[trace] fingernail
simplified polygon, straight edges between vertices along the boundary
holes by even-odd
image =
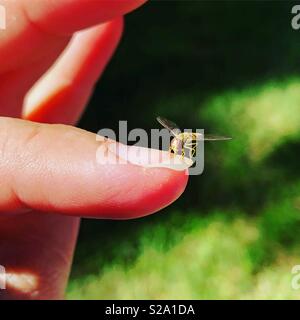
[[[191,159],[177,155],[172,154],[167,151],[160,151],[160,150],[134,146],[129,146],[119,143],[109,143],[108,148],[110,152],[116,154],[119,159],[123,160],[123,163],[129,162],[135,165],[152,168],[166,168],[178,171],[182,171],[186,170],[193,165],[193,161]]]

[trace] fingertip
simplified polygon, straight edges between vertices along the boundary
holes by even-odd
[[[177,171],[169,169],[157,169],[157,179],[156,183],[158,185],[149,193],[145,192],[144,196],[140,202],[140,207],[137,212],[138,214],[133,214],[130,218],[142,217],[157,212],[175,202],[183,193],[187,185],[188,180],[188,176],[187,171]]]
[[[33,23],[46,32],[58,35],[71,35],[76,31],[91,27],[111,20],[124,15],[134,10],[146,2],[146,0],[123,0],[119,1],[111,0],[92,1],[72,0],[61,0],[59,1],[47,2],[43,1],[36,3],[27,2],[26,10],[29,18]]]
[[[126,186],[124,186],[123,195],[126,195],[127,199],[125,199],[121,194],[120,197],[114,199],[113,203],[107,204],[107,208],[105,210],[101,210],[101,218],[114,219],[131,219],[143,217],[157,212],[173,203],[181,196],[185,189],[188,181],[188,175],[186,171],[179,171],[163,168],[148,169],[148,168],[143,170],[144,172],[134,181]],[[99,213],[96,212],[96,218]]]

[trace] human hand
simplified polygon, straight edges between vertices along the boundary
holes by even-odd
[[[7,290],[0,290],[0,299],[54,299],[63,298],[70,268],[79,225],[79,217],[123,219],[139,217],[159,210],[177,199],[183,191],[187,182],[186,172],[162,168],[147,168],[129,163],[122,165],[101,165],[96,162],[96,154],[99,143],[94,134],[69,126],[77,122],[92,92],[94,85],[114,51],[121,36],[123,23],[121,16],[142,4],[146,0],[62,0],[48,1],[22,0],[16,1],[0,0],[0,4],[5,6],[7,13],[7,29],[0,32],[0,113],[0,170],[0,262],[7,270]],[[41,80],[31,89],[34,83],[42,76]],[[64,125],[42,124],[40,123],[59,123]]]

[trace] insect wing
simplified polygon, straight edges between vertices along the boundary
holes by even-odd
[[[157,117],[157,121],[164,127],[170,131],[174,136],[178,135],[181,131],[175,123],[171,121],[161,117]]]
[[[231,140],[232,138],[224,136],[221,136],[209,134],[205,134],[204,136],[204,140],[207,141],[220,141]]]
[[[224,136],[222,136],[211,134],[193,133],[192,132],[191,140],[206,141],[220,141],[231,140],[232,138]]]

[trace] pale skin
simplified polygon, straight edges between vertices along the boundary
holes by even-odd
[[[0,299],[60,299],[64,298],[78,231],[80,217],[123,219],[140,217],[156,212],[176,200],[184,190],[188,179],[184,170],[178,171],[166,168],[146,168],[128,163],[121,166],[98,165],[95,161],[95,154],[99,145],[94,134],[73,127],[79,119],[90,97],[94,86],[112,55],[121,37],[123,26],[122,16],[143,4],[145,0],[20,0],[16,1],[0,0],[0,4],[6,7],[9,19],[6,31],[0,31],[0,218],[0,265],[6,266],[7,276],[7,290],[0,290]],[[29,92],[35,82],[44,75],[43,80]],[[91,27],[75,35],[73,33]]]

